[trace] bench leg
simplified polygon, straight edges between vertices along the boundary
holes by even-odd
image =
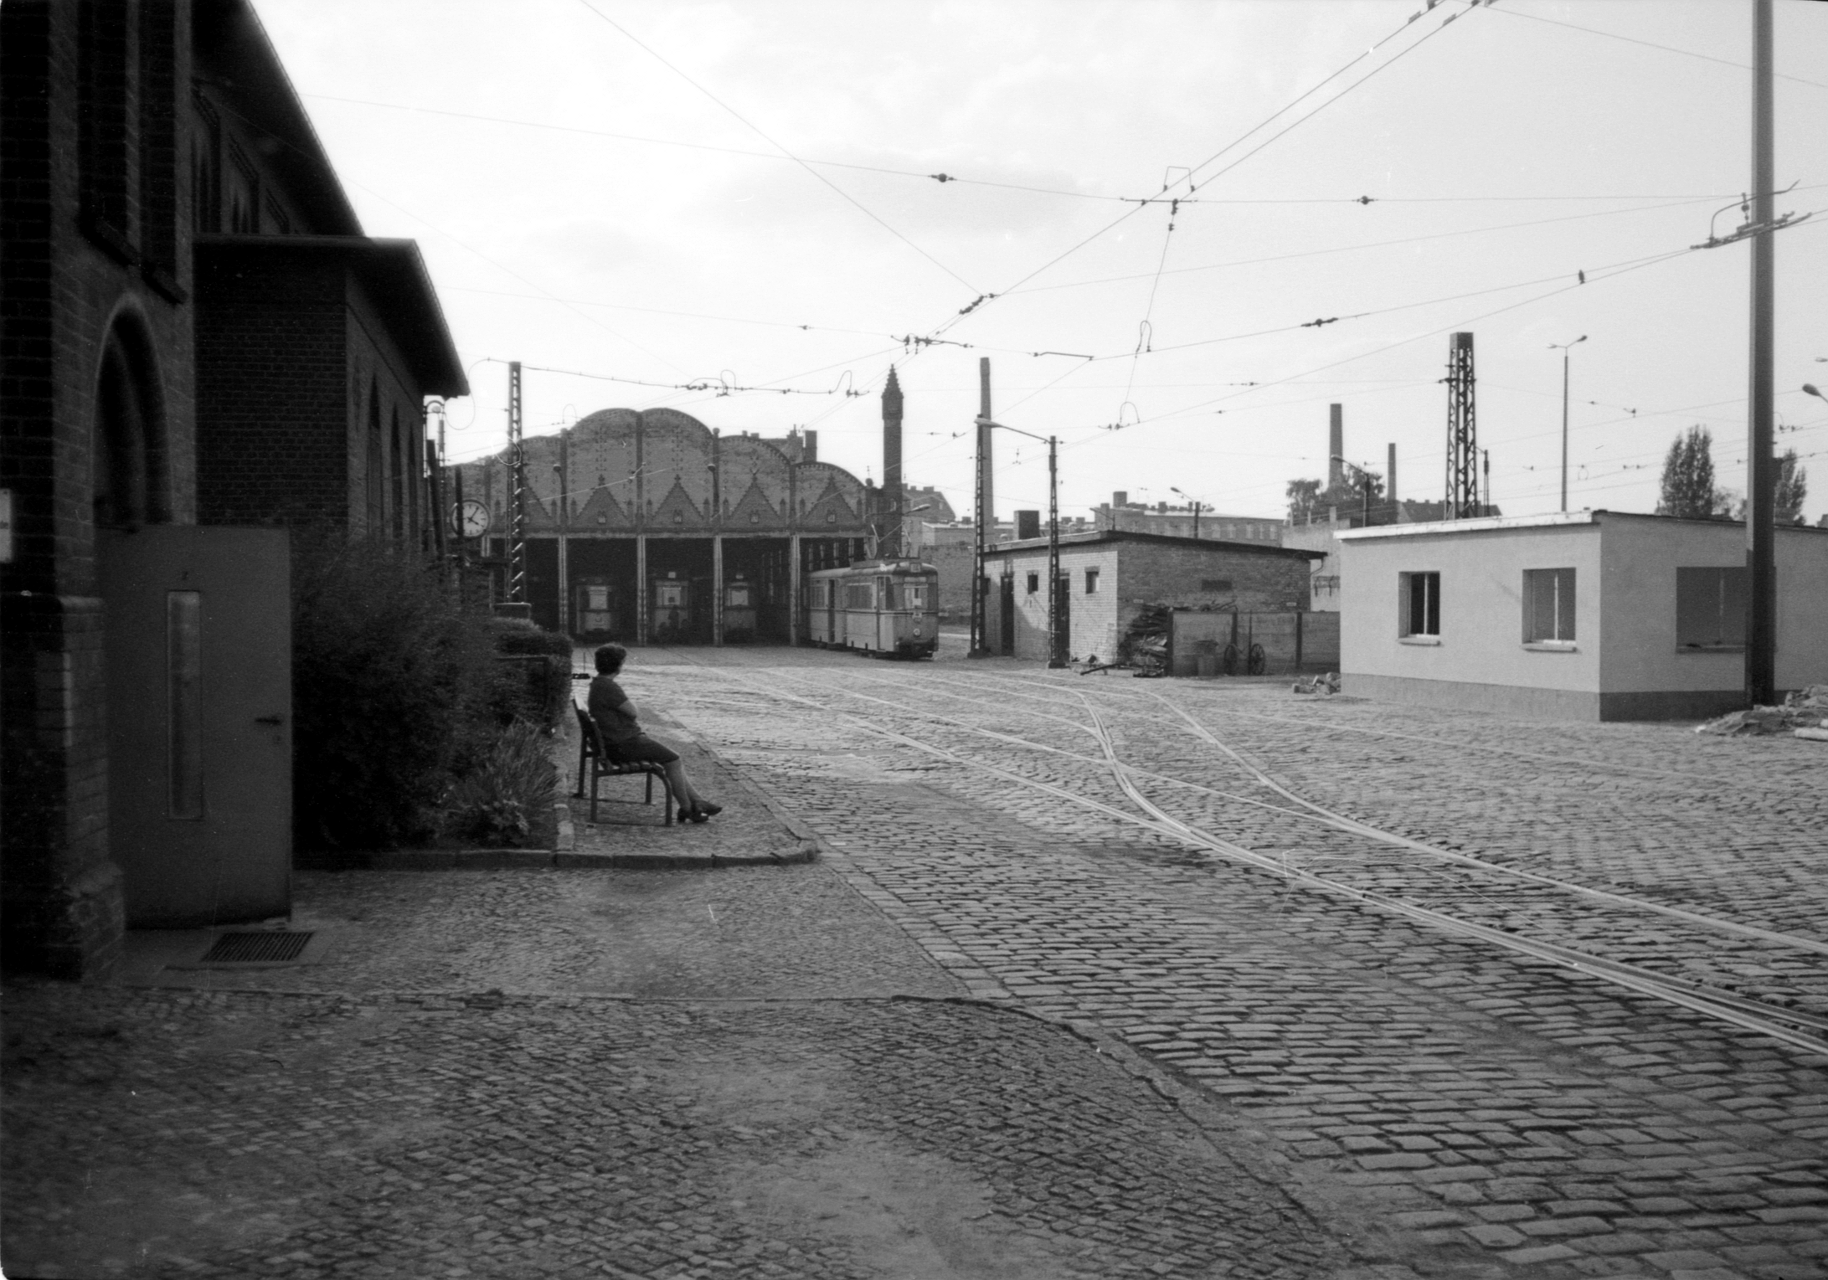
[[[598,782],[600,775],[593,762],[590,781],[590,822],[594,825],[597,820],[598,792]]]
[[[644,803],[650,805],[652,801],[652,791],[654,776],[652,772],[645,773],[645,794]]]

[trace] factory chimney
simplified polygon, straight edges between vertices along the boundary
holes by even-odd
[[[895,369],[891,366],[882,397],[883,439],[883,482],[881,499],[885,525],[882,537],[882,554],[886,557],[900,555],[903,519],[902,466],[902,440],[903,398]]]
[[[1336,403],[1330,405],[1328,492],[1337,493],[1343,484],[1343,406]]]
[[[1394,442],[1390,442],[1387,447],[1387,475],[1386,498],[1393,508],[1398,499],[1397,486],[1397,449]]]

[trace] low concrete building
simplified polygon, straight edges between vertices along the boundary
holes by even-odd
[[[1489,518],[1342,531],[1341,665],[1350,692],[1396,701],[1592,721],[1703,718],[1742,706],[1747,579],[1744,526],[1739,523],[1592,511],[1531,517]],[[1779,527],[1776,539],[1777,611],[1776,682],[1784,691],[1828,680],[1828,530]]]
[[[1185,608],[1230,609],[1245,613],[1273,613],[1306,610],[1309,591],[1308,563],[1317,553],[1257,543],[1231,542],[1106,530],[1061,536],[1059,561],[1069,658],[1114,658],[1123,632],[1144,606],[1154,604]],[[1048,540],[1044,538],[1001,543],[985,555],[990,594],[986,611],[986,645],[994,652],[1032,659],[1048,658]]]

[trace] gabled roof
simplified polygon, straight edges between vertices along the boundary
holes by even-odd
[[[192,40],[196,74],[219,91],[243,124],[265,135],[275,145],[265,161],[286,180],[287,194],[306,216],[313,231],[340,236],[362,236],[361,224],[256,13],[245,0],[196,0],[192,7]]]

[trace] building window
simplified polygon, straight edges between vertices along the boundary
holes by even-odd
[[[1523,579],[1524,633],[1524,643],[1567,643],[1575,640],[1575,570],[1571,568],[1525,570]]]
[[[1231,579],[1217,578],[1215,579],[1202,579],[1200,583],[1200,591],[1210,593],[1228,593],[1233,591],[1233,583]]]
[[[1087,568],[1085,572],[1085,594],[1095,594],[1097,590],[1099,577],[1099,570],[1095,568]]]
[[[1440,573],[1431,571],[1399,573],[1399,581],[1401,626],[1399,634],[1404,637],[1417,636],[1438,637],[1440,633]]]
[[[1038,572],[1028,572],[1026,576],[1026,594],[1033,595],[1038,592],[1038,584],[1039,576]]]
[[[1682,649],[1743,648],[1745,640],[1748,587],[1748,570],[1742,566],[1728,567],[1677,567],[1677,646]]]
[[[150,0],[140,5],[140,128],[141,249],[145,274],[155,287],[176,302],[184,299],[177,283],[177,225],[180,163],[177,134],[178,99],[175,80],[175,5]]]
[[[226,168],[228,216],[228,230],[234,234],[258,234],[259,178],[253,165],[231,145],[230,152],[231,163]]]
[[[132,123],[129,113],[129,8],[122,0],[84,0],[78,7],[79,35],[79,127],[78,148],[81,225],[89,237],[122,262],[135,260],[129,223],[130,157],[132,150]]]

